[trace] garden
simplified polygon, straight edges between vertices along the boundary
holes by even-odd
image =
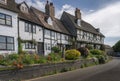
[[[13,67],[19,69],[21,69],[25,67],[23,66],[31,65],[42,64],[57,63],[69,61],[84,59],[94,59],[97,64],[103,64],[107,62],[108,58],[108,57],[105,53],[105,52],[100,50],[94,49],[90,49],[82,47],[78,49],[76,49],[66,50],[64,54],[64,59],[63,56],[62,52],[58,49],[60,48],[54,47],[52,49],[52,53],[48,54],[50,55],[44,56],[40,56],[37,54],[30,54],[27,52],[23,52],[20,54],[14,54],[6,55],[8,54],[4,55],[6,56],[0,55],[0,65],[5,66]]]

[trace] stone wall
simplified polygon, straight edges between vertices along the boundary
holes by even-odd
[[[93,64],[94,62],[95,61],[91,59],[89,60],[84,60],[70,61],[61,63],[57,63],[45,64],[30,66],[27,66],[22,69],[17,70],[19,69],[17,69],[4,71],[0,71],[0,81],[8,81],[10,80],[15,81],[19,81],[23,80],[30,79],[43,76],[47,75],[53,72],[59,72],[66,69],[74,69],[72,68],[77,69],[78,69],[82,66],[81,65],[89,63],[87,64]]]

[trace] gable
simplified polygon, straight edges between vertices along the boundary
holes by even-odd
[[[20,10],[25,13],[28,13],[29,9],[28,5],[24,2],[20,5]]]

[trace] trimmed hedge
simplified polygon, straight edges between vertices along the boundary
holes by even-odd
[[[75,49],[71,49],[73,50],[68,50],[65,52],[65,56],[66,60],[75,60],[79,58],[81,54],[80,52]]]

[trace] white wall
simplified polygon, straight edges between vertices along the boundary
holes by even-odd
[[[18,31],[17,29],[18,25],[17,27],[18,24],[17,22],[18,18],[17,20],[18,14],[4,9],[0,8],[0,13],[2,13],[7,14],[12,16],[12,27],[7,26],[3,25],[0,25],[0,35],[7,36],[15,37],[14,38],[15,46],[14,44],[15,50],[13,51],[4,51],[0,50],[0,54],[9,53],[13,53],[18,52],[18,34],[17,30]]]
[[[36,33],[33,33],[33,36],[32,33],[26,32],[25,31],[25,21],[21,20],[19,20],[19,28],[20,38],[23,40],[30,40],[35,39],[36,42],[43,42],[43,31],[42,27],[41,27],[37,25],[36,26]],[[22,44],[24,52],[25,51],[37,51],[37,46],[36,44],[36,49],[25,49],[25,44]],[[34,23],[34,25],[35,25],[35,24]]]
[[[51,40],[47,39],[44,39],[44,55],[49,55],[47,54],[51,53]]]

